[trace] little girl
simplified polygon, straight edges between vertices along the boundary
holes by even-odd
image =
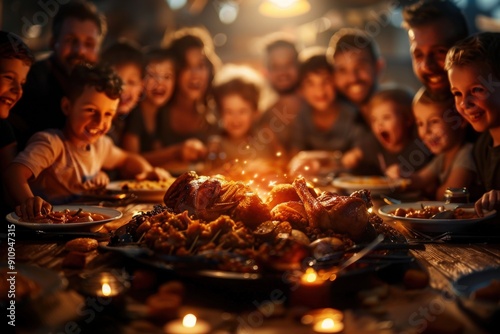
[[[424,87],[416,95],[413,102],[413,110],[419,135],[423,142],[435,156],[427,165],[411,176],[412,185],[421,189],[431,198],[438,200],[444,200],[444,194],[447,187],[459,188],[473,186],[476,178],[476,171],[472,156],[472,144],[466,142],[465,137],[466,123],[455,108],[453,100],[439,101],[432,100],[427,94]]]
[[[170,145],[163,140],[163,133],[168,130],[168,126],[165,122],[166,118],[163,114],[168,113],[166,105],[173,93],[175,82],[175,63],[173,53],[167,49],[153,49],[146,54],[146,68],[144,82],[143,96],[138,105],[130,114],[127,119],[127,123],[123,137],[122,145],[125,150],[141,154],[148,162],[155,166],[164,166],[173,161],[185,160],[188,156],[198,156],[200,151],[204,151],[205,147],[201,141],[193,139],[174,145]]]
[[[219,136],[209,139],[209,147],[216,142],[218,146],[219,159],[227,162],[242,161],[247,161],[247,164],[253,164],[257,159],[261,162],[272,159],[277,153],[283,150],[273,137],[267,136],[259,131],[254,131],[254,127],[262,109],[260,104],[263,98],[263,81],[257,72],[246,66],[227,65],[215,79],[213,89],[214,97],[220,116],[221,131]],[[252,168],[247,165],[247,169]]]

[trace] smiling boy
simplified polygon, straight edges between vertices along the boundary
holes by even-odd
[[[500,33],[485,32],[465,38],[450,49],[446,57],[446,68],[457,110],[472,126],[475,130],[482,133],[474,145],[473,153],[479,177],[484,187],[487,192],[476,203],[477,212],[481,215],[484,210],[500,209],[500,75],[500,64],[497,59],[500,52]]]
[[[53,204],[66,203],[88,190],[104,187],[109,182],[109,178],[101,169],[110,170],[119,169],[124,178],[135,178],[164,179],[170,176],[164,169],[154,169],[144,158],[116,147],[110,138],[105,135],[109,129],[118,106],[122,82],[112,69],[105,67],[86,65],[77,65],[72,73],[67,96],[62,99],[61,106],[67,118],[66,126],[61,130],[51,129],[36,133],[30,140],[25,150],[18,155],[6,171],[6,184],[16,206],[16,214],[30,219],[44,211],[50,211]]]

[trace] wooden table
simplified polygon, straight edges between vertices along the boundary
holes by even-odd
[[[412,250],[411,254],[416,258],[416,266],[428,271],[430,278],[430,287],[418,290],[407,290],[401,283],[404,267],[372,273],[340,282],[332,287],[332,306],[343,310],[345,318],[345,333],[400,333],[441,332],[440,327],[443,323],[459,323],[455,328],[458,333],[488,333],[487,329],[460,308],[451,289],[451,282],[461,275],[493,266],[500,267],[500,243],[447,243],[427,243],[424,250]],[[69,282],[68,286],[30,308],[28,317],[18,314],[17,333],[78,333],[108,333],[111,327],[113,332],[134,333],[162,333],[162,325],[147,317],[148,311],[144,301],[146,296],[127,296],[123,302],[125,308],[119,312],[94,312],[90,318],[88,306],[72,284],[83,271],[76,269],[65,269],[61,265],[66,252],[64,246],[67,239],[49,239],[29,238],[18,229],[15,233],[15,265],[30,264],[56,271]],[[206,319],[215,327],[222,323],[229,324],[225,329],[214,333],[285,333],[289,331],[296,333],[313,333],[311,327],[301,324],[299,316],[303,310],[290,306],[286,300],[283,304],[274,302],[271,293],[277,289],[287,289],[283,284],[273,287],[259,285],[245,286],[240,289],[224,282],[216,287],[203,278],[184,278],[156,270],[156,286],[149,292],[154,294],[156,287],[170,280],[181,280],[186,290],[185,297],[179,312],[183,314],[189,310]],[[85,272],[96,272],[113,269],[133,275],[138,270],[144,272],[145,267],[139,263],[115,253],[98,251],[87,253]],[[104,226],[107,231],[111,231],[128,222],[134,213],[150,209],[152,204],[140,203],[118,208],[125,214],[120,219]],[[359,299],[366,291],[370,291],[377,296],[376,300]],[[6,239],[2,239],[2,260],[8,256]],[[400,224],[394,221],[386,222],[405,233]],[[376,295],[381,288],[388,293]]]

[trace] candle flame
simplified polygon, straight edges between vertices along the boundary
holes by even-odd
[[[333,319],[329,318],[326,318],[321,321],[321,328],[324,329],[330,329],[334,328],[335,323]]]
[[[197,319],[195,315],[191,314],[188,314],[184,316],[182,323],[184,327],[188,327],[191,328],[195,326],[197,321]]]
[[[105,296],[109,296],[111,293],[111,288],[109,284],[107,283],[103,283],[102,286],[102,294]]]
[[[316,271],[312,268],[307,268],[307,269],[302,278],[303,281],[311,283],[316,281],[317,279],[317,275]]]

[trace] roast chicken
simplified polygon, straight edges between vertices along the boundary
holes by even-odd
[[[295,179],[291,187],[282,187],[271,193],[265,204],[261,199],[250,187],[239,181],[229,181],[221,177],[198,176],[195,172],[187,172],[177,178],[164,195],[164,203],[176,213],[186,212],[190,215],[205,221],[212,221],[223,215],[228,215],[236,221],[241,221],[247,227],[254,230],[261,224],[270,220],[288,222],[294,229],[304,231],[315,229],[347,234],[355,240],[362,238],[369,221],[369,215],[368,208],[372,206],[369,190],[359,190],[349,196],[343,196],[329,192],[324,192],[318,196],[307,184],[305,179],[301,177]]]
[[[213,221],[221,215],[229,215],[234,219],[242,222],[249,228],[254,229],[263,222],[271,219],[270,211],[267,207],[253,190],[242,182],[230,181],[218,177],[198,176],[196,172],[191,171],[183,174],[177,178],[164,195],[164,203],[176,213],[181,213],[185,211],[197,218],[207,221]]]
[[[352,237],[354,240],[362,238],[369,223],[369,214],[368,210],[372,205],[370,194],[368,190],[362,190],[355,192],[349,196],[341,196],[337,194],[329,192],[324,192],[317,198],[312,195],[307,185],[306,181],[303,177],[295,178],[293,183],[298,195],[302,202],[310,225],[325,230],[331,229],[337,233],[345,233]]]

